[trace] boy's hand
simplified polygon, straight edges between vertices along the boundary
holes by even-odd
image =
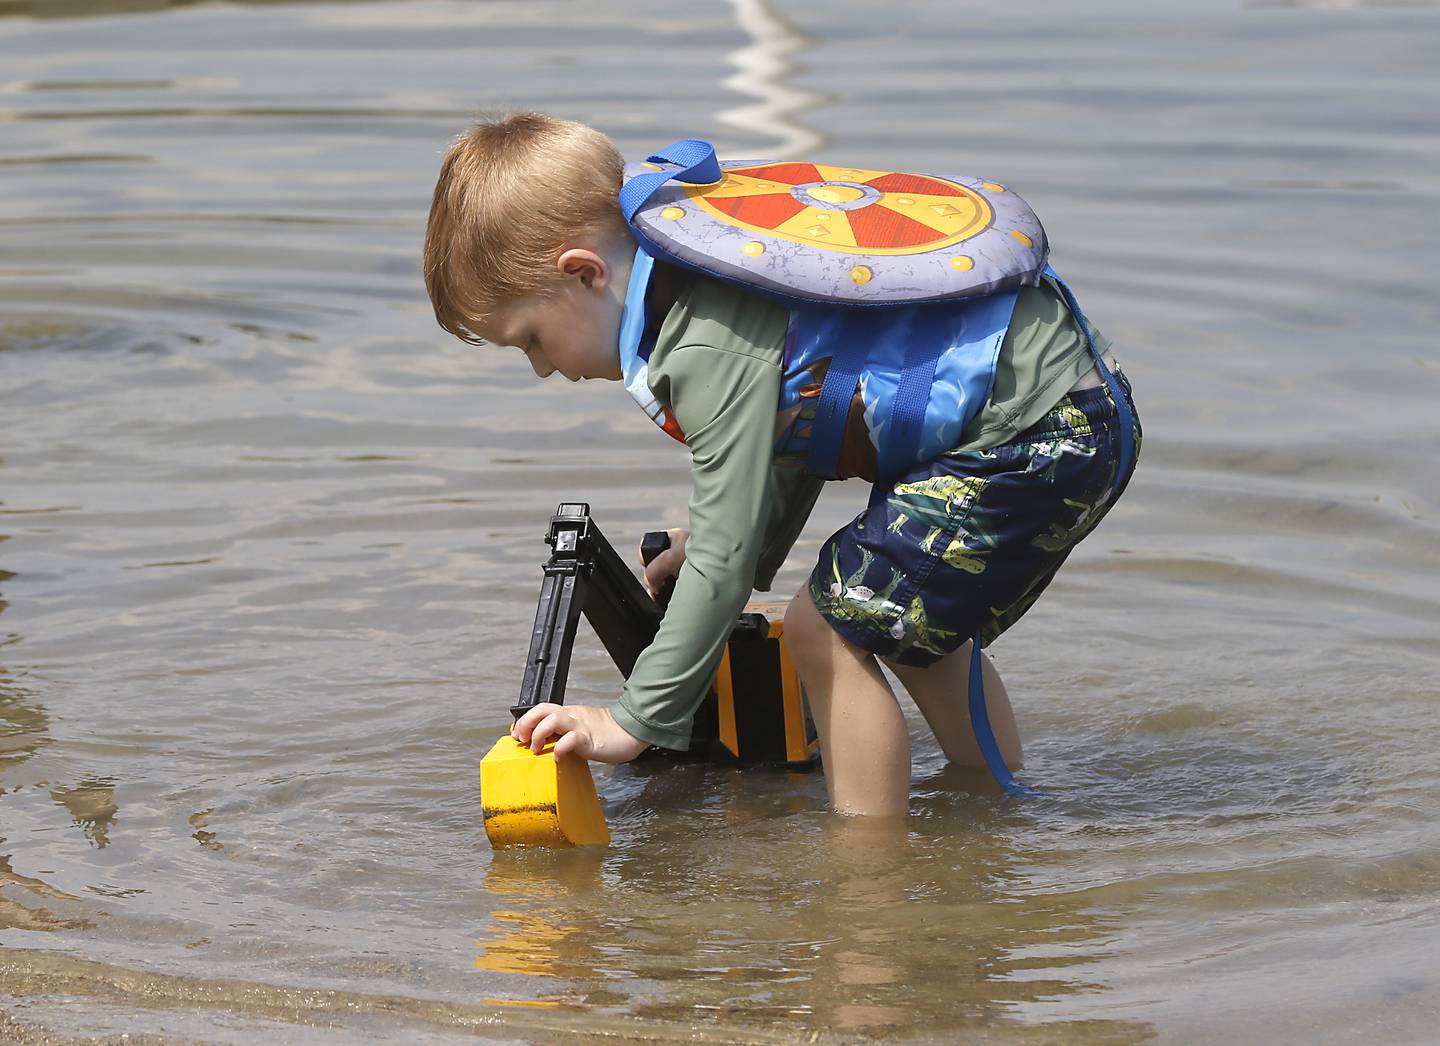
[[[511,735],[538,754],[549,741],[557,738],[554,750],[555,756],[573,755],[590,760],[612,763],[626,762],[636,757],[649,746],[626,731],[616,723],[608,709],[588,706],[542,703],[529,710],[511,726]]]
[[[689,536],[689,531],[682,528],[672,528],[667,531],[671,543],[670,548],[661,553],[647,566],[640,560],[644,567],[643,586],[652,599],[657,599],[669,581],[677,576],[685,558],[685,546]]]

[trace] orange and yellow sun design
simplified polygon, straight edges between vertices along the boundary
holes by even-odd
[[[904,255],[936,250],[975,236],[989,228],[995,215],[989,201],[972,189],[939,177],[795,162],[728,168],[719,184],[685,187],[690,200],[702,209],[727,223],[792,242],[839,252],[875,255]],[[662,209],[661,218],[683,218],[683,209],[673,206]],[[1004,192],[1003,186],[985,183],[988,192]]]

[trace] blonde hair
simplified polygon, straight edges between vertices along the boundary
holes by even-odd
[[[617,203],[624,162],[614,144],[599,130],[534,111],[487,119],[457,138],[444,157],[432,200],[424,246],[424,278],[439,326],[464,341],[481,344],[475,327],[509,301],[549,289],[560,279],[554,266],[564,242],[578,236],[594,235],[605,239],[626,228]]]

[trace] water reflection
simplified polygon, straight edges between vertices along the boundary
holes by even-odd
[[[818,932],[834,935],[816,943],[814,980],[831,985],[831,991],[817,998],[816,1016],[823,1025],[849,1031],[905,1028],[916,1019],[916,1011],[899,994],[925,979],[911,977],[911,957],[924,950],[911,940],[915,910],[910,907],[914,856],[906,819],[832,819],[828,823],[823,853],[823,877],[816,895],[823,900],[811,921]]]
[[[30,757],[36,750],[50,742],[49,732],[50,720],[44,709],[4,666],[0,664],[0,796],[5,795],[6,772]],[[13,645],[20,638],[16,635],[0,632],[0,650]],[[6,582],[17,576],[14,572],[0,567],[0,582]],[[4,614],[10,605],[0,590],[0,615]],[[9,540],[9,535],[0,534],[0,545]],[[5,459],[0,457],[0,468],[5,467]]]
[[[1063,969],[1101,956],[1107,929],[1078,899],[1069,897],[1031,898],[1015,888],[1024,881],[1001,806],[947,791],[958,782],[947,772],[940,792],[934,778],[920,787],[931,796],[908,823],[832,818],[827,822],[814,903],[804,916],[814,938],[813,992],[814,1024],[860,1033],[970,1033],[978,1035],[1019,1018],[1020,1005],[1049,1006],[1066,995],[1095,988]],[[1114,1021],[1102,1029],[1110,1041],[1138,1040],[1151,1034],[1145,1025]]]
[[[15,768],[52,741],[49,735],[50,719],[44,708],[4,668],[0,666],[0,807],[14,788],[9,776]],[[6,894],[7,889],[13,887],[34,897],[51,901],[78,902],[78,898],[52,887],[40,879],[18,873],[13,869],[4,836],[0,836],[0,929],[53,930],[84,928],[91,924],[84,918],[63,918],[44,907],[25,904]],[[0,599],[0,614],[7,605]]]
[[[35,751],[51,742],[48,732],[50,721],[45,709],[0,666],[0,796],[5,793],[4,787],[7,771],[33,755]],[[0,599],[0,614],[7,605]]]
[[[119,811],[114,798],[114,781],[104,778],[83,778],[79,784],[71,787],[60,787],[50,790],[51,797],[70,812],[75,826],[81,828],[89,842],[99,850],[108,846],[110,828]]]
[[[730,0],[739,24],[752,43],[727,55],[727,59],[738,71],[723,81],[721,86],[759,100],[753,104],[729,108],[716,113],[716,120],[744,131],[776,139],[774,155],[793,159],[823,145],[827,136],[799,122],[794,117],[830,100],[827,95],[786,84],[786,80],[800,68],[792,58],[815,43],[775,11],[771,0]]]
[[[1095,989],[1079,972],[1104,951],[1109,929],[1078,897],[1026,897],[1007,804],[956,795],[950,770],[922,783],[916,818],[884,822],[834,817],[800,779],[792,793],[770,781],[764,789],[713,768],[681,766],[655,773],[614,814],[617,843],[611,850],[496,852],[484,885],[496,903],[474,967],[489,972],[547,979],[549,990],[596,1005],[619,1005],[647,1019],[731,1028],[827,1029],[857,1035],[981,1032],[1021,1021],[1020,1007],[1049,1007],[1064,996]],[[1140,1041],[1153,1033],[1143,1023],[1087,1022],[1076,1040]]]
[[[41,898],[68,903],[79,903],[79,898],[54,888],[41,880],[16,873],[13,869],[8,855],[0,852],[0,930],[11,929],[38,931],[52,931],[91,928],[94,924],[82,917],[63,917],[42,906],[32,907],[5,896],[6,887],[15,886]],[[5,838],[0,836],[0,847],[4,846]]]
[[[212,0],[0,0],[0,17],[24,17],[54,19],[135,14],[211,4]],[[317,0],[226,0],[231,4],[239,6],[269,6],[313,2]]]
[[[6,772],[29,757],[40,747],[49,743],[49,715],[4,666],[0,664],[0,797],[5,794]],[[19,635],[0,633],[0,651],[19,641]],[[7,582],[17,576],[15,572],[0,567],[0,583]],[[4,614],[9,605],[0,590],[0,615]],[[0,533],[0,546],[9,541],[9,535]],[[6,460],[0,456],[0,470],[6,466]],[[5,346],[0,340],[0,350]]]
[[[602,926],[592,919],[599,888],[604,851],[593,847],[558,852],[518,849],[495,851],[485,878],[485,889],[497,904],[491,913],[493,924],[474,962],[476,970],[547,977],[582,978],[595,973]]]
[[[18,790],[14,776],[15,769],[52,742],[50,716],[31,691],[20,683],[10,671],[0,664],[0,809],[10,794]],[[41,906],[31,906],[6,895],[5,890],[12,887],[49,902],[76,903],[79,899],[42,881],[14,870],[4,835],[0,837],[0,929],[55,930],[84,928],[92,925],[82,917],[65,918]],[[70,808],[78,823],[83,825],[94,846],[104,847],[109,826],[117,811],[108,782],[93,781],[70,789],[60,788],[50,793]],[[19,636],[0,634],[0,650],[14,644]],[[15,577],[15,573],[0,568],[0,583]],[[10,604],[0,597],[0,615]],[[8,540],[8,535],[0,535],[0,544]],[[1,827],[7,819],[0,818]]]
[[[1434,0],[1244,0],[1242,7],[1249,8],[1299,8],[1344,9],[1431,6]]]

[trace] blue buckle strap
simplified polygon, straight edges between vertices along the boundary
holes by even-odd
[[[1020,797],[1037,797],[1039,793],[1017,782],[1003,761],[989,718],[984,693],[981,644],[981,633],[978,628],[973,640],[968,689],[968,702],[972,728],[986,763],[996,780],[1009,795]],[[1122,482],[1130,467],[1134,455],[1133,412],[1119,382],[1104,361],[1094,342],[1088,323],[1073,294],[1048,264],[1043,273],[1053,280],[1061,292],[1068,307],[1078,324],[1114,403],[1119,417],[1121,446],[1116,477],[1117,484]]]
[[[713,145],[707,141],[699,139],[683,139],[647,157],[647,162],[676,164],[682,169],[647,172],[631,178],[622,188],[619,195],[619,204],[626,222],[631,223],[635,214],[662,185],[671,180],[695,184],[709,184],[720,181],[723,176]]]
[[[1000,751],[989,717],[984,692],[981,640],[981,630],[977,628],[972,644],[968,686],[968,705],[972,728],[984,759],[993,776],[1007,794],[1021,798],[1040,797],[1040,793],[1018,782],[1008,768]]]

